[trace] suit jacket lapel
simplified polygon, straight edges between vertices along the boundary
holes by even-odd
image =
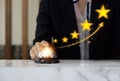
[[[70,31],[68,32],[72,32],[73,30],[77,30],[78,29],[77,26],[76,18],[73,4],[73,0],[57,0],[58,2],[58,3],[60,10],[61,15],[62,13],[64,23],[67,27],[68,26]]]

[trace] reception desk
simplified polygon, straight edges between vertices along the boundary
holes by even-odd
[[[0,60],[0,81],[120,81],[120,61],[89,61],[71,60],[60,60],[60,63],[56,64],[36,64],[34,61],[30,60]]]

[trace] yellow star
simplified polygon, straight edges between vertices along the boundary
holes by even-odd
[[[98,9],[95,11],[99,13],[99,18],[98,16],[99,19],[103,17],[107,19],[108,19],[108,15],[107,15],[110,11],[110,9],[106,9],[104,5],[102,5],[101,9]]]
[[[56,43],[59,41],[56,39],[54,39],[53,42]]]
[[[92,23],[88,22],[87,18],[85,21],[85,22],[79,24],[84,28],[81,30],[85,31],[86,30],[90,31],[90,26],[91,28]]]
[[[75,31],[72,33],[71,32],[72,38],[73,39],[78,39],[79,34]]]
[[[63,43],[67,43],[68,42],[68,38],[67,37],[63,37],[65,38],[62,38]]]

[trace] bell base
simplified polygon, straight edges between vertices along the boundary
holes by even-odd
[[[50,64],[59,63],[61,62],[57,59],[59,58],[39,58],[39,59],[35,61],[35,63],[46,64]]]

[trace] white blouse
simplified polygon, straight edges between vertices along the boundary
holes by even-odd
[[[88,22],[90,20],[91,12],[91,0],[87,0],[87,3],[85,7],[84,14],[82,15],[78,6],[75,2],[74,4],[74,8],[76,16],[77,23],[79,32],[79,38],[80,40],[84,38],[88,35],[89,35],[89,31],[82,31],[82,27],[81,27],[80,23],[84,22],[86,19],[88,19]],[[89,58],[89,41],[84,41],[86,42],[82,42],[80,45],[80,53],[81,51],[80,55],[81,53],[81,59],[84,60],[88,60]],[[76,0],[72,0],[74,1]],[[90,12],[87,12],[88,11]],[[88,17],[89,18],[87,18],[87,17]]]

